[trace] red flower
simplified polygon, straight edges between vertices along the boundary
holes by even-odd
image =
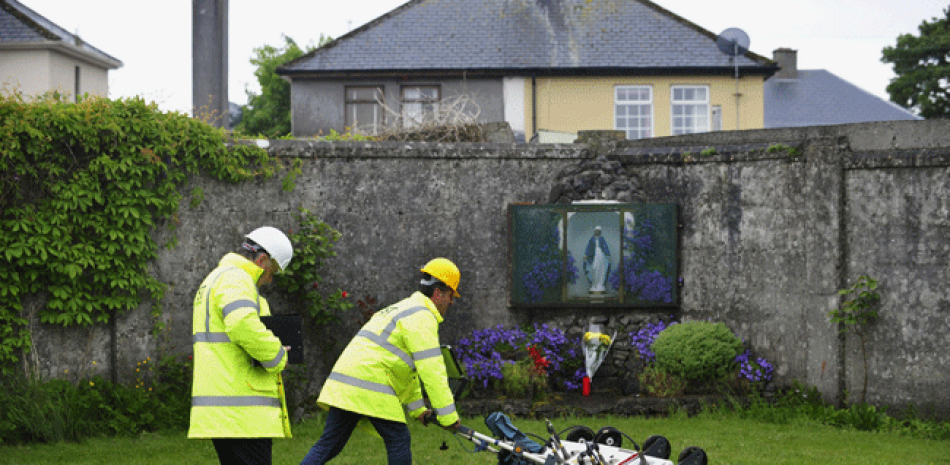
[[[538,350],[534,347],[529,347],[528,350],[529,354],[531,357],[535,366],[535,370],[540,374],[545,374],[547,368],[550,364],[550,361],[543,357]]]
[[[342,297],[345,298],[348,296],[347,292],[345,291],[342,292]]]

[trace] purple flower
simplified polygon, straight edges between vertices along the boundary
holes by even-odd
[[[736,357],[735,361],[739,364],[740,370],[739,374],[740,378],[745,379],[751,382],[769,382],[772,378],[773,366],[767,362],[766,358],[758,358],[754,361],[750,361],[751,353],[747,348],[743,353]]]
[[[561,386],[568,390],[577,388],[576,368],[583,364],[575,341],[569,341],[562,330],[550,327],[546,324],[537,324],[529,328],[506,328],[502,326],[475,330],[470,337],[464,337],[459,340],[457,345],[460,362],[465,366],[470,377],[486,388],[492,380],[503,379],[502,370],[503,365],[516,363],[512,360],[503,360],[501,354],[522,350],[532,347],[549,362],[547,369],[548,375],[555,386]]]
[[[661,265],[656,264],[654,258],[655,253],[654,236],[656,232],[653,224],[649,219],[636,222],[637,227],[624,229],[623,256],[623,267],[611,273],[609,277],[609,284],[615,289],[619,289],[622,284],[628,293],[639,300],[668,303],[672,302],[674,289],[673,278],[663,273],[669,265],[665,263]]]
[[[655,354],[652,350],[652,345],[661,332],[667,328],[677,323],[675,321],[668,324],[663,320],[655,324],[648,324],[635,333],[628,333],[631,339],[631,343],[637,350],[642,360],[652,363],[655,359]]]

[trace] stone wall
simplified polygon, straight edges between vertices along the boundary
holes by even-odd
[[[293,192],[282,192],[279,179],[233,185],[196,177],[182,191],[202,187],[205,199],[194,209],[183,199],[177,227],[178,247],[162,250],[152,269],[170,287],[162,304],[167,330],[152,338],[148,305],[118,319],[114,329],[62,330],[33,323],[35,351],[27,359],[45,378],[108,372],[112,367],[108,346],[116,339],[115,370],[119,379],[132,380],[135,364],[147,357],[190,352],[191,300],[199,282],[221,256],[235,247],[243,234],[264,223],[290,229],[297,207],[306,207],[344,234],[325,270],[325,289],[342,288],[355,298],[371,296],[383,305],[412,293],[419,265],[438,254],[453,259],[462,268],[461,299],[454,305],[441,331],[443,342],[453,342],[477,327],[548,322],[575,335],[592,319],[620,335],[669,315],[669,309],[553,310],[508,308],[506,207],[513,203],[541,203],[588,199],[677,203],[680,207],[681,307],[672,311],[678,320],[721,320],[775,366],[778,384],[797,380],[816,386],[830,400],[841,400],[842,392],[860,393],[865,373],[858,342],[853,336],[841,337],[826,314],[838,304],[837,292],[865,273],[881,281],[881,320],[870,330],[868,402],[899,407],[912,403],[948,418],[950,402],[945,394],[950,375],[950,309],[948,289],[950,166],[950,124],[938,120],[809,128],[714,133],[639,141],[595,141],[572,145],[489,144],[421,144],[291,141],[272,141],[267,149],[285,159],[302,158],[303,171]],[[319,391],[331,364],[358,327],[356,309],[339,324],[309,334],[305,366],[293,376],[296,401]],[[636,357],[620,337],[601,375],[623,387]],[[278,295],[269,297],[276,311],[291,313]],[[29,310],[42,305],[42,295],[28,301]],[[163,228],[155,236],[163,242],[172,234]]]

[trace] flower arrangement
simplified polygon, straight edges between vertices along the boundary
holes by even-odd
[[[589,330],[583,337],[583,342],[582,346],[584,351],[586,375],[583,379],[583,389],[582,393],[586,396],[590,394],[590,383],[595,373],[604,360],[616,336],[616,331],[612,337],[600,332],[600,327],[597,325],[590,325]]]
[[[638,221],[636,227],[624,227],[623,253],[623,269],[614,270],[609,277],[609,283],[613,289],[619,289],[622,284],[627,292],[637,300],[668,303],[672,303],[674,292],[673,280],[669,275],[668,264],[657,261],[654,256],[657,251],[654,237],[656,233],[654,224],[649,220]]]

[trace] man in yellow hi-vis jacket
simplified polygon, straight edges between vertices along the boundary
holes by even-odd
[[[409,429],[406,424],[406,414],[426,424],[431,417],[443,428],[454,429],[459,426],[459,418],[448,383],[438,335],[438,327],[454,297],[458,297],[459,269],[446,258],[436,258],[425,264],[419,291],[407,298],[376,313],[361,329],[345,349],[322,388],[318,403],[330,409],[323,433],[301,464],[309,465],[323,464],[335,457],[344,447],[357,423],[363,419],[369,420],[385,442],[389,465],[408,465],[412,464]],[[432,408],[427,408],[423,397],[420,381],[425,387]]]
[[[287,364],[287,347],[264,326],[259,317],[271,315],[267,301],[258,295],[258,288],[271,282],[274,273],[286,269],[294,255],[291,241],[277,228],[261,227],[248,234],[240,249],[223,257],[216,268],[205,278],[196,295],[193,308],[193,335],[194,369],[189,438],[211,438],[221,464],[271,464],[273,438],[291,437],[291,431],[280,373]]]

